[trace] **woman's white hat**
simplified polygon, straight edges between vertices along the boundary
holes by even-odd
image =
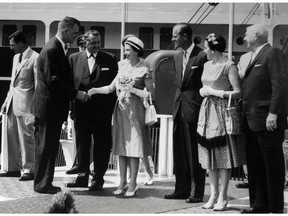
[[[142,51],[143,51],[144,47],[144,44],[143,43],[139,38],[135,37],[131,36],[133,37],[129,37],[125,42],[125,43],[130,45],[137,49],[137,50]]]

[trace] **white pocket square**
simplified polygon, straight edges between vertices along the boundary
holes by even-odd
[[[191,69],[199,68],[198,67],[198,66],[192,66]]]
[[[258,67],[262,65],[263,64],[255,64],[254,68],[255,67]]]
[[[108,71],[110,69],[108,68],[102,68],[101,71]]]

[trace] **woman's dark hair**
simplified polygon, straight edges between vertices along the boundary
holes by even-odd
[[[208,44],[209,48],[213,51],[215,51],[224,52],[226,48],[226,42],[225,38],[220,35],[218,35],[214,33],[210,34],[204,39],[208,42]]]

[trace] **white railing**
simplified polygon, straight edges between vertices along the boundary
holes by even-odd
[[[172,115],[157,115],[158,119],[160,119],[160,123],[159,142],[154,144],[158,145],[158,149],[157,154],[155,158],[157,161],[157,170],[158,170],[157,174],[160,176],[173,176],[173,122]],[[61,139],[60,142],[63,152],[67,168],[71,168],[76,154],[76,146],[74,142],[75,138],[73,134],[73,140],[71,136],[69,139]],[[2,115],[2,129],[1,152],[1,170],[8,170],[8,166],[7,137],[7,132],[5,127],[7,119],[7,115]],[[72,121],[68,122],[68,128],[73,128]],[[63,138],[65,137],[60,137]],[[118,166],[113,166],[116,167]]]
[[[160,133],[159,137],[158,164],[158,175],[161,176],[172,176],[173,174],[173,120],[172,115],[157,115],[157,116],[160,120]]]
[[[4,126],[7,126],[7,115],[3,115],[2,113],[1,118],[2,122],[1,133],[2,137],[1,135],[1,170],[6,171],[8,170],[8,156],[7,139],[7,128]]]

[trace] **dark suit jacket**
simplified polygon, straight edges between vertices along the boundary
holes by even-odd
[[[54,36],[42,49],[38,58],[37,65],[37,84],[35,92],[33,97],[32,104],[32,113],[37,117],[43,120],[50,120],[52,119],[63,120],[63,121],[67,119],[69,108],[69,101],[74,99],[77,94],[77,90],[72,87],[72,78],[71,74],[68,60],[64,52],[61,44],[59,40]]]
[[[267,44],[259,52],[251,64],[247,67],[243,83],[243,106],[249,127],[252,131],[267,131],[266,126],[266,119],[269,113],[277,114],[277,127],[281,129],[285,128],[287,123],[286,116],[286,109],[287,87],[288,80],[287,65],[286,59],[281,50]]]
[[[174,67],[176,74],[176,83],[177,87],[175,96],[174,100],[173,113],[173,118],[174,120],[181,108],[181,113],[182,117],[186,122],[190,122],[197,123],[198,121],[198,116],[201,103],[203,99],[200,94],[199,91],[202,86],[201,78],[203,70],[203,66],[207,59],[206,54],[202,50],[202,49],[195,45],[189,58],[186,68],[183,80],[182,82],[182,71],[183,53],[181,52],[177,53],[174,57]]]
[[[90,74],[86,52],[84,51],[70,55],[69,60],[73,73],[73,83],[75,88],[80,90],[87,91],[94,87],[100,87],[110,85],[113,80],[117,74],[118,70],[118,66],[117,61],[114,55],[100,50],[97,54],[95,63],[92,74]],[[112,112],[115,104],[116,98],[116,93],[106,95],[104,94],[95,94],[91,96],[91,101],[85,103],[75,100],[74,105],[73,115],[77,115],[78,117],[85,116],[91,117],[96,116],[102,116],[104,119],[107,113],[108,117]]]

